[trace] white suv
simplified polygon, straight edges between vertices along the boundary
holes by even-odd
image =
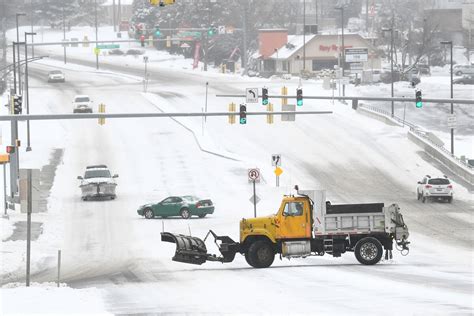
[[[425,203],[427,199],[445,200],[451,203],[453,199],[453,187],[449,179],[445,176],[441,177],[433,178],[428,175],[418,182],[417,192],[417,196],[418,200],[422,200],[423,203]]]
[[[91,101],[88,95],[76,95],[73,102],[73,113],[93,113],[93,111],[91,105],[93,101]]]

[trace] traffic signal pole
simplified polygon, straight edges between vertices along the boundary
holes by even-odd
[[[19,165],[19,157],[18,148],[16,148],[16,141],[18,138],[18,122],[19,121],[15,120],[11,122],[11,145],[16,149],[14,153],[10,155],[10,198],[12,202],[17,191],[18,193],[18,185],[17,185]],[[13,64],[14,74],[14,86],[13,91],[15,95],[17,93],[16,80],[16,47],[19,43],[13,41],[12,49],[13,47],[13,60],[14,66]],[[10,96],[10,106],[12,112],[13,110],[13,96]],[[17,63],[20,63],[19,59]]]

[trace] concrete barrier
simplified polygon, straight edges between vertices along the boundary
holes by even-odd
[[[430,137],[430,133],[421,131],[418,127],[397,117],[394,118],[390,117],[390,114],[380,109],[362,104],[360,104],[357,109],[357,113],[367,116],[392,126],[399,126],[401,127],[405,125],[411,128],[407,135],[409,139],[422,148],[424,151],[437,160],[454,173],[466,181],[470,187],[468,188],[472,193],[474,190],[474,169],[461,161],[461,160],[454,156],[439,143],[437,145],[434,135]]]
[[[461,162],[456,158],[445,152],[444,147],[437,146],[422,136],[419,132],[413,131],[408,131],[408,138],[420,147],[424,149],[424,151],[440,162],[444,165],[450,170],[457,175],[463,178],[470,186],[469,191],[474,191],[474,170]]]

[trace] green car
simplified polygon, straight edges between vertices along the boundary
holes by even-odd
[[[208,214],[213,214],[214,208],[212,201],[209,199],[200,199],[194,196],[171,196],[173,197],[168,197],[159,203],[142,205],[137,211],[138,214],[148,219],[151,219],[157,216],[164,218],[175,216],[180,216],[185,219],[189,219],[191,216],[195,215],[202,219]]]

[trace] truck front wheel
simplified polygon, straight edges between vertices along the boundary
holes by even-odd
[[[269,267],[273,263],[275,255],[272,246],[269,242],[262,240],[258,240],[251,244],[248,250],[247,254],[248,258],[247,262],[253,267],[258,268],[265,268]]]
[[[383,250],[382,245],[376,238],[370,237],[365,237],[358,242],[355,247],[355,254],[356,258],[361,264],[368,265],[373,265],[377,263],[381,260],[383,254]]]

